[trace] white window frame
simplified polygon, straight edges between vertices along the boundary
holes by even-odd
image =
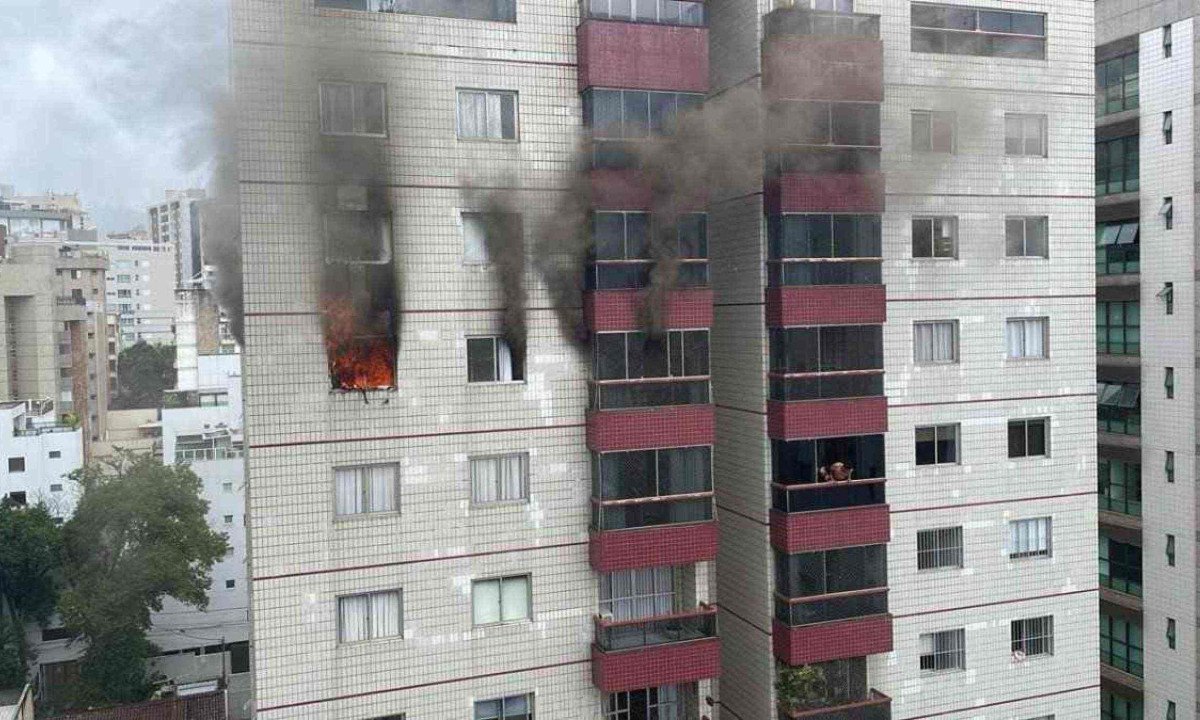
[[[679,608],[684,580],[676,576],[675,568],[668,566],[655,567],[639,568],[603,573],[599,577],[600,594],[600,615],[619,620],[628,620],[672,614]]]
[[[521,697],[525,700],[527,712],[519,717],[526,717],[532,719],[536,717],[535,706],[535,693],[519,693],[502,697],[486,698],[474,701],[472,708],[473,712],[472,716],[473,720],[506,720],[511,717],[518,717],[509,715],[504,705]],[[482,703],[490,703],[493,702],[500,702],[500,714],[480,716],[478,706]]]
[[[917,535],[917,572],[927,572],[945,569],[960,569],[964,567],[964,527],[959,526],[919,529]],[[922,548],[923,535],[927,546]],[[924,563],[922,558],[928,558]]]
[[[966,645],[965,628],[952,629],[919,634],[919,661],[923,661],[927,657],[934,658],[933,667],[929,668],[920,667],[921,674],[927,674],[962,671],[966,669]],[[939,643],[952,647],[948,650],[938,648]],[[939,661],[938,657],[950,659]]]
[[[491,265],[491,259],[488,252],[487,241],[487,226],[484,219],[485,213],[465,210],[459,213],[459,226],[463,244],[463,256],[462,265],[472,267],[485,267]],[[472,231],[477,231],[479,236],[479,246],[477,252],[473,252],[470,235]]]
[[[355,644],[380,640],[399,639],[404,638],[404,614],[403,591],[399,588],[361,593],[355,593],[336,596],[335,605],[338,645]],[[350,640],[345,639],[346,635],[346,629],[343,623],[343,602],[348,600],[368,598],[367,631],[367,637]],[[382,595],[395,595],[398,614],[396,634],[376,635],[375,609],[373,598]]]
[[[520,101],[518,90],[475,88],[456,88],[455,99],[455,123],[457,139],[475,142],[496,142],[515,143],[520,141],[519,108]],[[491,114],[494,107],[499,114],[494,119],[500,135],[494,136],[489,134],[479,135],[464,135],[463,111],[463,98],[468,95],[482,95],[485,99],[486,124],[490,129],[493,120]],[[513,112],[512,124],[514,137],[508,138],[503,137],[503,105],[502,98],[506,96],[511,96]],[[494,96],[497,100],[494,105],[491,100]]]
[[[335,467],[333,471],[334,511],[335,519],[339,521],[351,520],[364,517],[399,513],[401,505],[400,488],[400,474],[399,463],[376,463],[359,465],[340,465]],[[373,476],[369,471],[389,468],[393,471],[390,481],[392,488],[392,507],[384,509],[368,509],[358,512],[343,512],[340,501],[341,494],[339,472],[354,472],[359,475],[361,484],[361,494],[359,501],[364,509],[374,497],[373,488]]]
[[[1004,218],[1004,239],[1005,247],[1004,252],[1006,258],[1048,259],[1050,255],[1050,226],[1049,217],[1044,215],[1009,215]],[[1030,228],[1031,222],[1041,224],[1045,230],[1045,254],[1030,254],[1029,250],[1030,244]],[[1008,223],[1018,221],[1022,223],[1022,253],[1017,255],[1009,254],[1008,245]]]
[[[1006,358],[1010,360],[1041,360],[1049,358],[1049,318],[1045,316],[1033,316],[1029,317],[1012,317],[1006,319],[1005,332]],[[1029,354],[1026,340],[1029,336],[1029,325],[1040,325],[1042,353],[1038,355]],[[1020,354],[1013,354],[1013,344],[1009,341],[1015,325],[1019,325],[1021,332]]]
[[[957,154],[957,113],[953,111],[915,109],[910,112],[912,150],[914,154]],[[935,126],[939,121],[947,125],[949,129],[949,149],[940,149],[933,146],[936,135],[934,131]],[[917,122],[919,117],[927,125],[921,129],[921,135],[926,147],[917,147],[918,129]]]
[[[1044,158],[1048,157],[1048,118],[1047,114],[1029,113],[1005,113],[1004,118],[1004,156],[1009,157]],[[1010,122],[1020,122],[1021,153],[1009,153],[1008,143]],[[1040,139],[1040,147],[1038,153],[1028,153],[1027,148],[1031,138],[1029,132],[1030,128],[1035,128],[1039,137],[1031,139]]]
[[[1008,525],[1009,537],[1007,542],[1009,558],[1013,560],[1018,559],[1044,557],[1051,557],[1053,552],[1053,524],[1051,515],[1029,518],[1023,518],[1009,521]],[[1037,536],[1045,535],[1045,547],[1034,547],[1032,543],[1036,541],[1031,533],[1038,525],[1044,525],[1044,529],[1035,531]]]
[[[516,367],[516,360],[512,355],[512,350],[506,339],[498,335],[471,335],[466,337],[466,357],[467,383],[473,385],[500,384],[517,384],[524,383],[524,368]],[[469,349],[472,340],[493,340],[492,348],[493,380],[470,380],[470,354]],[[506,352],[509,362],[510,375],[509,379],[503,379],[502,366],[502,360]],[[515,378],[519,370],[521,375],[520,379]]]
[[[629,694],[645,689],[645,710],[647,714],[638,717],[650,717],[671,720],[684,717],[686,711],[686,703],[678,685],[665,685],[661,686],[606,693],[604,700],[604,720],[630,720],[633,716],[633,701]],[[650,699],[650,690],[657,691],[654,701]]]
[[[959,362],[960,355],[959,324],[958,320],[931,320],[927,321],[914,321],[913,326],[913,362],[917,365],[953,365]],[[935,359],[937,345],[936,340],[931,347],[928,359],[922,359],[921,346],[918,337],[918,327],[932,327],[932,334],[931,338],[936,339],[937,332],[936,326],[950,325],[951,331],[951,359]]]
[[[386,83],[326,80],[318,83],[319,115],[318,122],[321,135],[329,136],[386,138],[388,131],[388,113],[387,88]],[[355,129],[349,132],[331,130],[324,127],[325,105],[327,101],[325,87],[342,86],[351,88],[351,123]],[[358,105],[356,98],[358,92],[365,87],[377,87],[382,89],[382,98],[381,109],[382,113],[381,124],[383,128],[383,133],[373,133],[357,129],[366,125],[364,119],[356,116],[356,109]]]
[[[533,591],[532,574],[525,573],[495,577],[482,578],[473,580],[471,588],[472,616],[472,627],[485,627],[529,622],[533,621]],[[504,615],[503,600],[505,582],[521,580],[525,583],[527,616],[511,618],[507,620],[503,619]],[[479,622],[476,606],[478,590],[482,584],[497,583],[499,592],[497,596],[498,600],[497,615],[501,620],[489,622]]]
[[[513,504],[527,504],[529,500],[529,452],[516,452],[476,456],[468,457],[468,473],[470,486],[471,502],[472,506],[489,506]],[[504,462],[517,459],[519,463],[520,485],[517,497],[502,497],[505,489],[505,484],[502,478],[503,470],[498,468],[495,480],[497,484],[493,491],[495,499],[484,499],[478,491],[476,473],[477,463],[496,461],[501,469]],[[482,482],[481,478],[477,479]]]

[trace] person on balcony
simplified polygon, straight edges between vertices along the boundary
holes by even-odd
[[[852,480],[853,467],[849,466],[842,462],[838,461],[831,464],[828,468],[824,467],[819,468],[818,473],[818,482],[843,482]]]

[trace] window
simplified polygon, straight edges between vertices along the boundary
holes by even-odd
[[[489,382],[510,382],[523,381],[523,362],[515,356],[507,340],[500,337],[473,337],[467,339],[468,382],[472,383]]]
[[[1140,303],[1136,301],[1102,301],[1097,303],[1096,330],[1097,352],[1101,354],[1126,355],[1140,355]]]
[[[924,634],[919,636],[920,650],[920,670],[928,672],[965,669],[965,629],[960,629]]]
[[[486,504],[506,502],[518,502],[528,500],[528,454],[518,453],[499,456],[471,458],[469,464],[472,503],[477,504]]]
[[[13,473],[24,473],[26,469],[25,457],[10,457],[8,460],[8,472]]]
[[[468,265],[486,265],[490,263],[487,246],[486,220],[483,213],[471,213],[465,212],[460,215],[464,242],[463,264]]]
[[[55,450],[51,450],[48,454],[49,459],[57,459],[61,458],[61,451]]]
[[[360,208],[328,212],[323,216],[326,260],[357,264],[384,264],[391,261],[392,240],[391,235],[391,219],[389,215],[366,211],[365,191],[362,196],[363,204]],[[365,188],[354,188],[354,190],[365,190]]]
[[[7,494],[6,499],[11,505],[21,507],[25,506],[27,503],[27,494],[23,491],[13,491]]]
[[[651,248],[652,225],[649,212],[593,212],[592,221],[593,255],[586,280],[586,289],[598,290],[640,288],[649,285],[651,272],[655,266],[655,258]],[[708,285],[707,242],[707,216],[703,213],[687,213],[679,217],[675,235],[678,241],[673,250],[678,261],[675,272],[677,285],[691,287]]]
[[[1170,315],[1174,314],[1174,303],[1173,282],[1165,282],[1163,287],[1158,294],[1159,296],[1163,298],[1165,306],[1165,314]]]
[[[233,482],[223,482],[222,485],[222,492],[233,492]]]
[[[1102,663],[1139,677],[1143,677],[1143,642],[1141,625],[1136,621],[1113,616],[1101,610],[1100,623],[1100,657]]]
[[[509,140],[517,140],[517,93],[510,91],[484,90],[457,90],[458,118],[458,137],[462,139]]]
[[[1174,368],[1170,367],[1166,367],[1164,370],[1164,391],[1167,399],[1174,399],[1175,381]]]
[[[1048,354],[1047,348],[1048,330],[1048,318],[1009,318],[1006,323],[1007,355],[1008,359],[1021,359],[1046,358]]]
[[[774,122],[776,142],[781,145],[792,144],[804,145],[876,147],[881,146],[879,105],[854,102],[833,102],[812,100],[786,102],[777,106]]]
[[[651,135],[662,135],[670,132],[678,113],[700,108],[704,99],[703,94],[630,90],[606,90],[590,89],[583,94],[584,121],[596,139],[604,140],[645,138]]]
[[[523,694],[490,700],[476,701],[474,705],[474,720],[534,720],[534,694]]]
[[[927,570],[939,568],[963,568],[963,527],[955,527],[921,530],[917,533],[917,564],[918,570]]]
[[[1143,713],[1142,700],[1129,698],[1123,696],[1107,690],[1101,690],[1101,720],[1144,720]]]
[[[587,13],[589,17],[675,25],[702,26],[705,19],[703,3],[698,2],[671,0],[597,0],[591,0],[587,5]]]
[[[634,720],[644,718],[654,718],[664,720],[672,720],[685,717],[685,709],[678,686],[669,685],[659,687],[609,693],[606,700],[604,720]]]
[[[914,258],[957,258],[957,217],[913,217],[912,222],[912,254]]]
[[[958,359],[958,321],[931,321],[914,323],[914,362],[921,364],[939,364],[956,363]]]
[[[956,112],[915,110],[911,112],[912,130],[912,146],[914,152],[947,153],[955,153],[956,117]]]
[[[1170,58],[1172,55],[1172,26],[1169,24],[1162,27],[1162,38],[1163,58]]]
[[[1173,701],[1168,701],[1167,706],[1165,717],[1165,720],[1176,720],[1176,703]]]
[[[1173,141],[1173,111],[1165,111],[1163,114],[1162,129],[1164,145],[1170,145]]]
[[[120,299],[127,299],[132,298],[132,291],[125,289],[119,289],[117,292],[117,297]]]
[[[1042,556],[1051,556],[1051,517],[1041,517],[1012,521],[1009,524],[1010,533],[1009,558],[1018,558]]]
[[[1175,483],[1175,455],[1174,451],[1165,451],[1164,458],[1164,474],[1168,483]]]
[[[1168,566],[1174,567],[1176,563],[1176,547],[1175,536],[1167,533],[1166,538],[1165,552]]]
[[[1048,218],[1044,216],[1024,216],[1022,217],[1008,217],[1005,221],[1006,243],[1006,257],[1048,257]]]
[[[225,589],[234,589],[236,585],[236,580],[232,579],[227,579],[225,582]]]
[[[63,492],[63,485],[59,483],[53,483],[49,485],[50,492],[54,493]]]
[[[1099,486],[1099,509],[1134,516],[1141,516],[1141,472],[1139,463],[1108,459],[1101,457],[1098,462]],[[1173,463],[1173,454],[1168,452],[1172,465]],[[1168,474],[1168,482],[1173,482],[1170,474]]]
[[[596,453],[592,454],[592,497],[600,503],[593,503],[593,528],[603,530],[611,530],[652,525],[712,520],[712,500],[708,496],[712,492],[711,446],[696,446],[654,450]],[[639,503],[618,502],[633,499],[644,499]],[[693,497],[684,499],[675,497],[680,495]]]
[[[1137,108],[1139,104],[1139,78],[1138,53],[1134,52],[1127,55],[1110,59],[1096,64],[1096,115],[1100,116]]]
[[[439,17],[444,17],[474,20],[483,20],[516,22],[516,6],[514,0],[459,0],[455,2],[446,2],[442,0],[316,0],[317,7],[324,7],[375,12],[400,13]]]
[[[798,598],[840,594],[863,590],[886,589],[888,582],[886,545],[876,544],[820,551],[789,554],[775,550],[775,593],[790,598]],[[811,605],[807,608],[794,608],[798,613],[790,614],[785,611],[780,619],[794,625],[820,621],[821,611]],[[886,604],[880,607],[863,596],[861,604],[856,605],[854,615],[863,616],[886,611]],[[886,603],[882,594],[876,594],[877,600]]]
[[[1166,638],[1169,649],[1176,649],[1176,621],[1171,618],[1167,618]]]
[[[1101,585],[1126,594],[1136,596],[1142,596],[1142,550],[1139,546],[1120,542],[1102,532],[1099,536],[1099,581]]]
[[[1015,620],[1011,622],[1011,649],[1015,658],[1020,659],[1031,656],[1053,654],[1053,615],[1034,618]]]
[[[1173,220],[1174,216],[1173,203],[1173,197],[1164,197],[1160,210],[1160,214],[1162,215],[1165,229],[1173,229]]]
[[[915,428],[915,456],[917,465],[957,464],[959,455],[958,449],[959,433],[959,426],[955,424],[919,427]]]
[[[321,82],[319,86],[321,133],[329,135],[349,135],[382,137],[386,135],[386,114],[385,85],[375,83]]]
[[[1044,418],[1032,419],[1009,420],[1008,425],[1008,458],[1044,456],[1048,454],[1048,420]]]
[[[1044,60],[1046,43],[1045,14],[1018,12],[937,4],[913,3],[911,7],[911,52],[971,55]]]
[[[1047,115],[1005,113],[1005,155],[1011,157],[1047,157]]]
[[[398,508],[399,469],[396,464],[362,466],[335,468],[336,512],[337,516],[345,516],[381,512],[395,512]]]
[[[345,596],[337,598],[339,641],[345,643],[402,636],[402,609],[401,592],[396,590]]]
[[[478,626],[527,620],[531,619],[531,581],[528,575],[473,581],[472,589],[473,623]]]
[[[880,215],[822,214],[788,214],[772,215],[768,222],[770,261],[768,268],[768,282],[770,286],[871,284],[881,284],[882,233]]]
[[[1137,135],[1095,142],[1096,179],[1096,195],[1102,195],[1130,192],[1136,192],[1139,188],[1140,163],[1139,158],[1139,137]]]
[[[672,567],[655,567],[620,571],[602,574],[600,578],[600,613],[615,620],[627,620],[669,615],[678,609],[679,599],[677,595],[675,571]]]
[[[597,333],[594,340],[595,358],[595,376],[597,380],[616,380],[667,377],[703,377],[709,375],[709,333],[706,329],[685,331],[668,331],[663,338],[655,338],[644,332]]]
[[[232,524],[234,520],[234,515],[224,515],[223,520],[226,525]]]

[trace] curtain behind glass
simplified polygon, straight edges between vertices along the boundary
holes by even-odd
[[[338,599],[340,642],[354,642],[368,639],[369,631],[370,597],[366,595],[342,597]]]

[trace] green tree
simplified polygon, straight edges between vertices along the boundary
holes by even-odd
[[[158,408],[162,406],[162,391],[174,387],[176,381],[175,358],[175,346],[152,344],[141,341],[121,351],[118,357],[118,380],[116,397],[110,402],[114,409],[148,408]]]
[[[824,672],[820,667],[814,665],[790,666],[780,664],[777,670],[776,690],[778,699],[786,711],[793,712],[825,705],[828,688]]]
[[[18,686],[24,682],[26,662],[23,629],[26,623],[33,621],[45,623],[53,612],[57,598],[62,545],[61,532],[54,519],[43,505],[24,507],[0,501],[0,688]]]
[[[153,648],[145,638],[152,612],[161,610],[163,599],[168,596],[199,608],[206,607],[212,566],[230,550],[225,536],[209,529],[206,520],[208,504],[201,496],[202,481],[186,466],[165,466],[152,455],[124,452],[109,460],[90,464],[72,474],[82,492],[73,518],[64,525],[64,587],[58,607],[66,625],[84,637],[89,645],[79,667],[81,676],[74,703],[89,706],[139,701],[147,698],[155,685],[146,676],[146,661]]]

